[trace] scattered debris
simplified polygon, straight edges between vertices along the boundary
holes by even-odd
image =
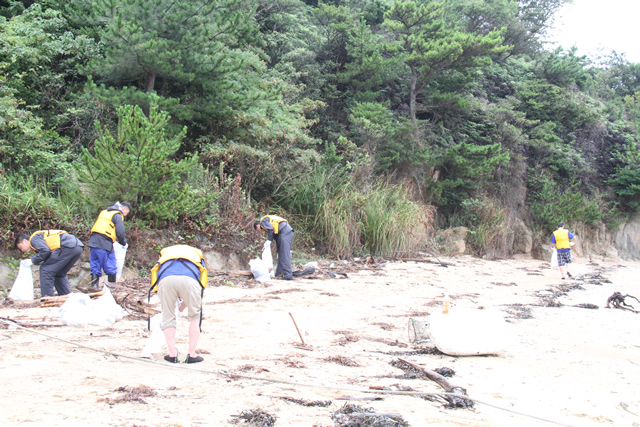
[[[453,369],[446,367],[442,367],[444,368],[437,368],[433,371],[444,377],[451,377],[455,375],[455,371]]]
[[[377,323],[372,323],[372,325],[380,326],[381,329],[386,330],[391,330],[396,328],[392,325],[388,323],[376,322]]]
[[[298,399],[284,396],[280,396],[279,398],[286,401],[298,404],[303,406],[310,407],[327,407],[331,405],[333,401],[329,400],[323,401],[318,400],[314,401],[309,401],[302,399]]]
[[[307,290],[299,288],[290,288],[288,289],[284,289],[268,292],[265,294],[280,294],[298,292],[307,292]]]
[[[344,366],[359,367],[360,365],[359,363],[352,359],[344,356],[329,356],[324,359],[324,360],[329,362],[333,362]]]
[[[133,387],[125,386],[117,388],[117,389],[113,391],[125,394],[116,398],[102,398],[98,399],[98,402],[104,402],[111,406],[118,403],[129,402],[137,402],[147,404],[143,397],[153,397],[158,394],[151,388],[145,385],[139,385],[141,386]]]
[[[498,286],[517,286],[517,283],[513,282],[508,283],[496,282],[491,282],[489,283]]]
[[[400,414],[394,413],[376,413],[373,408],[364,408],[351,404],[346,404],[341,408],[333,413],[331,417],[337,427],[388,427],[409,426],[409,424],[404,420]]]
[[[401,369],[406,372],[417,373],[420,377],[428,379],[435,382],[445,390],[449,394],[440,396],[442,400],[446,401],[445,407],[453,409],[456,408],[470,409],[474,407],[474,402],[468,398],[466,391],[464,388],[451,384],[444,376],[438,373],[422,367],[403,359],[399,359],[396,361],[392,361],[390,364]]]
[[[531,308],[519,303],[515,303],[517,304],[506,305],[507,309],[504,310],[510,315],[506,320],[508,322],[510,321],[507,319],[533,319],[532,311]]]
[[[229,422],[232,424],[238,424],[242,422],[246,425],[254,427],[271,427],[275,425],[277,417],[266,412],[258,408],[259,409],[244,410],[238,415],[231,415],[235,418]]]
[[[578,304],[574,305],[574,307],[590,309],[597,309],[599,308],[597,305],[588,303],[580,303],[582,304]]]
[[[301,361],[293,358],[289,356],[287,356],[279,360],[281,360],[287,367],[302,369],[300,368],[306,368],[306,365]]]

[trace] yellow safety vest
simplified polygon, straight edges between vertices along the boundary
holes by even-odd
[[[38,250],[31,245],[31,241],[36,234],[43,233],[44,240],[47,245],[51,251],[61,248],[61,234],[67,234],[67,232],[63,230],[41,230],[33,233],[29,240],[30,246],[34,251],[38,252]]]
[[[115,215],[118,214],[122,215],[122,212],[115,210],[103,210],[99,215],[91,230],[92,233],[99,233],[104,235],[110,238],[114,243],[117,239],[115,225],[112,220]]]
[[[260,221],[260,224],[266,218],[268,218],[270,223],[274,229],[274,233],[277,234],[279,233],[279,224],[282,222],[288,223],[289,222],[285,219],[281,217],[273,215],[267,215],[263,217],[262,217]],[[261,224],[261,228],[263,228],[263,230],[267,231],[269,230],[266,230]]]
[[[570,248],[569,231],[567,230],[556,230],[553,234],[555,238],[555,244],[557,249],[566,249]]]
[[[166,262],[172,260],[177,260],[181,259],[189,261],[198,267],[200,274],[199,281],[202,288],[206,288],[208,279],[208,274],[206,268],[202,264],[203,258],[202,253],[200,250],[187,245],[174,245],[161,250],[160,258],[155,266],[151,270],[151,291],[157,291],[158,273],[162,265]]]

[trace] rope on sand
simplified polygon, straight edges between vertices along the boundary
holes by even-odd
[[[284,384],[294,386],[332,390],[345,391],[356,393],[367,393],[393,395],[403,395],[420,397],[425,396],[436,397],[448,395],[469,400],[507,412],[561,426],[570,427],[569,425],[502,407],[471,397],[458,394],[444,392],[438,393],[413,392],[409,391],[375,390],[359,389],[311,384],[300,383],[291,381],[272,379],[243,375],[233,374],[187,366],[180,364],[174,364],[166,363],[144,358],[129,356],[81,344],[53,336],[33,329],[27,328],[15,322],[6,320],[0,318],[0,322],[39,335],[74,346],[86,349],[94,352],[106,354],[118,358],[127,359],[140,362],[162,366],[164,368],[180,369],[189,371],[213,374],[226,379],[245,379],[270,383]]]

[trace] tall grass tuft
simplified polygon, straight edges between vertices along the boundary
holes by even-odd
[[[77,220],[74,216],[70,207],[49,191],[44,184],[37,183],[29,177],[9,178],[0,176],[0,239],[11,244],[11,240],[17,233],[24,232],[28,233],[42,229],[48,229],[61,228],[71,232],[75,231]]]
[[[393,256],[414,251],[426,241],[426,233],[433,219],[432,209],[411,200],[410,191],[402,185],[389,185],[382,182],[365,192],[358,190],[351,183],[347,183],[336,193],[322,204],[316,215],[314,224],[316,232],[325,240],[327,253],[342,258],[348,258],[358,253],[365,252],[380,256]]]
[[[409,191],[404,185],[389,185],[381,183],[368,192],[361,214],[362,232],[364,245],[371,254],[386,256],[395,256],[416,250],[425,240],[426,232],[432,220],[431,210],[411,200]]]
[[[317,233],[324,238],[327,252],[339,258],[348,258],[352,256],[354,249],[361,247],[360,232],[360,227],[358,211],[362,201],[362,196],[349,185],[344,185],[340,190],[335,193],[333,197],[326,199],[320,206],[315,216],[314,227]]]

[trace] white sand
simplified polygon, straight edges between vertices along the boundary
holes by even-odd
[[[456,372],[448,381],[465,388],[470,396],[494,406],[478,403],[473,410],[444,409],[441,404],[412,396],[382,395],[383,400],[349,402],[379,412],[398,412],[411,426],[533,426],[554,424],[498,408],[502,408],[571,426],[611,425],[624,426],[640,425],[640,314],[604,308],[608,296],[617,291],[639,297],[640,263],[600,264],[611,283],[589,284],[558,298],[563,307],[542,307],[536,291],[546,290],[566,282],[545,263],[533,260],[485,261],[469,257],[441,259],[453,265],[447,268],[431,263],[392,263],[380,270],[350,274],[348,279],[275,281],[272,286],[249,289],[225,286],[205,290],[205,316],[200,344],[205,362],[194,365],[170,365],[158,354],[156,364],[106,355],[21,330],[0,331],[0,373],[3,385],[1,418],[3,425],[138,425],[225,426],[244,410],[259,408],[277,417],[276,426],[334,426],[330,415],[348,401],[337,399],[342,396],[357,398],[377,396],[366,392],[372,387],[399,385],[430,394],[443,391],[436,383],[423,379],[402,379],[403,371],[389,364],[400,357],[431,370],[447,366]],[[454,310],[465,307],[501,310],[515,336],[505,352],[497,356],[454,357],[443,355],[395,355],[429,346],[409,343],[408,319],[428,320],[428,313],[439,311],[438,299],[445,293],[453,297]],[[108,328],[54,327],[37,331],[79,344],[137,358],[149,335],[143,321],[121,321]],[[122,397],[116,388],[148,386],[158,394],[144,399],[147,403],[133,402],[109,404],[99,399]],[[21,310],[3,308],[0,316],[55,318],[57,309],[34,308]],[[574,275],[593,273],[598,266],[580,258],[570,268]],[[279,398],[332,401],[330,407],[305,407]],[[178,325],[178,346],[181,357],[187,355],[186,320]],[[512,304],[522,304],[531,311],[532,319],[514,318]],[[301,342],[289,313],[293,315],[311,351],[295,347]],[[359,367],[345,366],[325,359],[340,356],[359,363]],[[265,379],[230,379],[217,373],[233,373]],[[572,307],[581,303],[597,304],[597,310]],[[343,332],[352,332],[348,341]]]

